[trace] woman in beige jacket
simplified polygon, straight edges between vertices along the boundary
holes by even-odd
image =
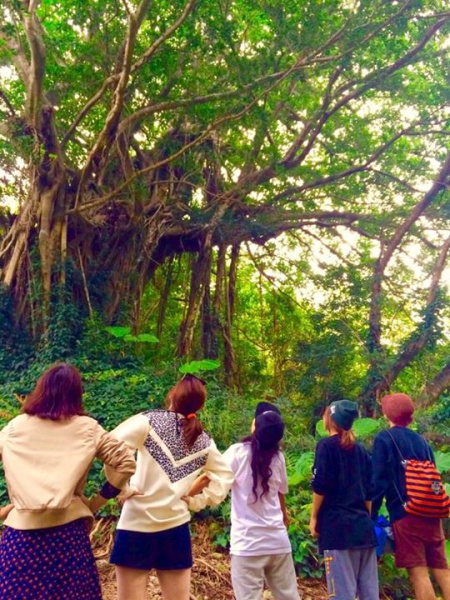
[[[95,457],[104,463],[107,481],[97,498],[92,501],[91,507],[101,504],[103,498],[112,498],[119,493],[135,470],[135,460],[127,446],[102,428],[97,421],[87,415],[83,409],[81,377],[76,368],[68,364],[60,363],[48,369],[39,379],[35,388],[25,402],[20,416],[13,419],[0,432],[0,455],[4,468],[8,491],[12,506],[5,520],[5,529],[0,540],[0,599],[5,600],[31,599],[39,600],[100,600],[102,596],[96,567],[89,540],[89,525],[93,518],[90,508],[83,500],[83,491],[89,470]]]

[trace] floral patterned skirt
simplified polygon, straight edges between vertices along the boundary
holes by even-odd
[[[90,544],[87,526],[83,518],[58,527],[35,530],[17,530],[5,526],[0,542],[0,600],[101,600],[102,596],[98,573]]]

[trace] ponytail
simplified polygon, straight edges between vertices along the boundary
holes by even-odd
[[[166,401],[172,411],[182,414],[185,418],[181,421],[184,440],[189,449],[192,447],[198,438],[204,431],[202,423],[197,418],[196,412],[203,408],[207,395],[205,383],[204,381],[192,374],[186,374],[169,392],[167,396]]]
[[[352,430],[345,430],[338,426],[333,420],[331,414],[330,408],[331,407],[327,406],[324,413],[324,421],[325,429],[329,432],[334,431],[338,434],[340,445],[343,448],[347,450],[351,448],[355,445],[356,441],[355,435]]]
[[[182,422],[182,426],[183,436],[186,443],[189,448],[193,446],[197,439],[204,431],[202,423],[198,420],[196,416],[190,418],[186,417]]]
[[[349,449],[353,447],[355,445],[356,441],[355,435],[353,431],[351,430],[345,430],[338,428],[338,433],[341,447],[345,449]]]

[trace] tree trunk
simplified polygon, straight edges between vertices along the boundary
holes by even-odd
[[[211,291],[210,287],[211,279],[211,267],[204,283],[204,290],[201,308],[201,345],[204,358],[208,358],[213,359],[217,358],[217,347],[214,347],[213,330],[213,310],[211,300]]]
[[[168,300],[172,283],[173,272],[174,264],[174,260],[172,256],[168,262],[167,272],[164,284],[163,290],[160,296],[158,308],[158,315],[157,324],[156,335],[160,340],[163,330],[167,305]]]
[[[193,343],[195,328],[197,324],[199,313],[207,283],[209,281],[211,266],[211,237],[208,235],[199,253],[197,259],[194,263],[191,274],[191,280],[187,312],[181,324],[177,349],[177,357],[187,357],[190,355]]]
[[[240,249],[240,245],[236,244],[232,246],[231,253],[228,277],[228,284],[226,298],[226,314],[223,328],[224,344],[224,359],[225,381],[229,387],[239,387],[239,384],[234,349],[232,341],[232,327],[234,318],[236,285],[237,277],[237,271]]]

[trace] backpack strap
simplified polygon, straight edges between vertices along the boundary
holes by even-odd
[[[388,430],[387,431],[387,432],[397,450],[398,453],[401,459],[402,463],[406,462],[402,454],[401,453],[399,448],[392,433]]]
[[[421,436],[425,444],[428,456],[428,460],[434,464],[435,464],[435,460],[433,458],[430,446],[424,436]]]
[[[400,457],[400,461],[401,465],[405,468],[407,462],[403,457],[393,435],[392,434],[388,429],[387,432],[393,443]],[[406,503],[404,498],[403,497],[400,493],[396,485],[395,480],[395,476],[392,480],[392,483],[397,494],[401,502],[403,507],[404,507],[405,503]]]

